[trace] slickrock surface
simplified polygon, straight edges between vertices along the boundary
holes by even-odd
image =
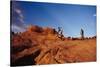
[[[54,29],[47,27],[43,28],[38,26],[30,26],[27,30],[27,31],[19,33],[13,34],[11,40],[11,65],[14,66],[22,66],[27,65],[48,64],[53,64],[70,63],[83,62],[96,61],[96,38],[91,38],[82,40],[78,39],[72,40],[74,39],[70,39],[63,37],[66,39],[62,40],[61,39],[57,37],[57,31]]]

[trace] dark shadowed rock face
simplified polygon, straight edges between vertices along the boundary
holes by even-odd
[[[23,36],[17,35],[16,35],[12,37],[12,41],[11,44],[12,42],[11,49],[12,47],[11,52],[11,53],[15,53],[23,50],[27,48],[29,48],[35,45],[36,45],[36,43],[31,41],[31,39],[23,38],[21,37]]]
[[[24,66],[33,65],[37,63],[33,60],[40,54],[41,50],[37,48],[38,49],[34,48],[34,50],[31,48],[30,49],[21,51],[18,53],[14,54],[11,58],[11,65],[14,66]],[[32,49],[33,51],[30,50]]]

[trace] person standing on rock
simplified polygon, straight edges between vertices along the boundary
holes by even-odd
[[[82,41],[84,38],[84,31],[81,27],[81,32],[80,33]]]

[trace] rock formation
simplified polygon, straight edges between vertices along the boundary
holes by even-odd
[[[54,64],[67,63],[78,62],[91,61],[95,61],[96,59],[96,54],[95,50],[96,48],[95,44],[96,40],[95,42],[95,36],[93,39],[87,40],[74,40],[74,41],[70,39],[68,39],[64,40],[64,41],[57,37],[57,33],[58,34],[56,30],[52,28],[46,27],[43,28],[38,26],[29,26],[27,30],[26,31],[21,33],[15,34],[11,37],[11,66],[22,66],[27,65],[48,64]]]

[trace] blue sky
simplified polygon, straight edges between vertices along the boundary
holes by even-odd
[[[12,4],[12,27],[13,31],[15,31],[16,32],[25,30],[25,26],[27,26],[31,24],[40,26],[45,27],[50,26],[48,27],[52,27],[56,29],[59,27],[62,27],[64,31],[64,35],[67,36],[79,37],[80,35],[80,29],[82,28],[84,31],[85,36],[95,36],[96,34],[96,6],[82,5],[66,4],[48,3],[32,2],[17,1],[13,1]]]

